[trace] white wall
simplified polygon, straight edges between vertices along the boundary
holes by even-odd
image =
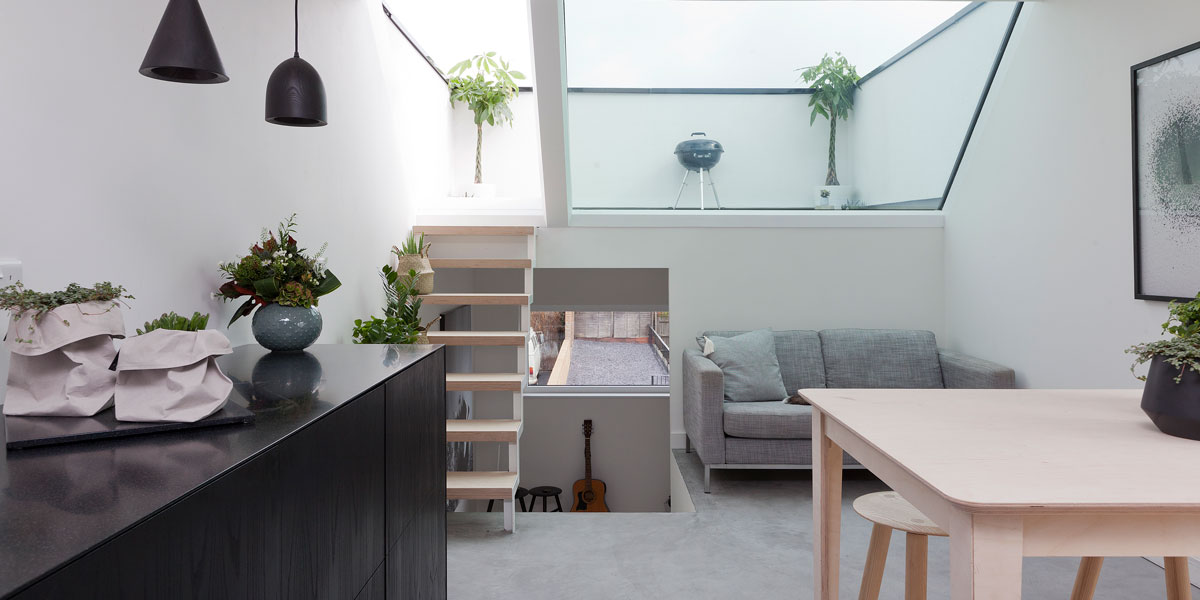
[[[994,2],[985,4],[889,67],[863,83],[851,117],[854,127],[848,147],[858,176],[851,181],[863,203],[870,205],[941,197],[1013,10],[1013,2]]]
[[[789,94],[755,95],[685,94],[612,94],[568,92],[571,206],[612,208],[669,208],[674,204],[685,171],[674,156],[675,145],[699,131],[723,144],[725,152],[712,172],[723,208],[787,208],[812,207],[816,188],[825,183],[829,130],[828,121],[821,119],[810,127],[809,95]],[[854,120],[839,122],[838,174],[841,180],[854,180],[852,154],[844,149],[856,125]],[[692,172],[679,207],[699,207],[698,175]],[[715,207],[710,190],[706,190],[706,206]]]
[[[211,326],[222,329],[233,308],[210,297],[220,281],[216,263],[233,258],[257,240],[259,230],[297,211],[302,243],[314,249],[327,240],[329,264],[345,286],[320,302],[325,324],[322,342],[348,342],[351,319],[378,309],[382,301],[375,271],[411,223],[413,198],[429,194],[447,178],[449,124],[443,84],[408,45],[398,45],[377,3],[366,0],[336,0],[301,4],[301,53],[322,73],[328,96],[330,125],[318,129],[279,127],[263,122],[265,82],[276,64],[291,56],[292,22],[285,6],[224,0],[203,4],[231,82],[218,85],[182,85],[147,79],[136,72],[165,6],[160,0],[129,0],[121,3],[75,2],[67,9],[36,2],[0,2],[0,79],[13,83],[0,98],[0,112],[10,116],[0,146],[4,235],[0,240],[0,256],[22,259],[26,284],[39,291],[108,280],[126,285],[137,298],[126,313],[127,330],[167,310],[212,312]],[[228,332],[234,344],[252,341],[247,319]]]
[[[943,338],[944,308],[942,229],[938,228],[813,228],[809,229],[595,228],[539,228],[537,242],[537,267],[645,267],[668,268],[672,342],[670,424],[673,446],[682,447],[682,351],[700,331],[711,329],[819,329],[841,327],[928,329]]]
[[[1026,4],[948,202],[945,246],[947,327],[953,346],[1015,367],[1019,385],[1033,387],[1139,387],[1127,370],[1131,360],[1122,350],[1135,342],[1155,339],[1167,313],[1165,303],[1133,300],[1129,66],[1196,41],[1200,3],[1157,0],[1132,3],[1115,0],[1057,0]]]

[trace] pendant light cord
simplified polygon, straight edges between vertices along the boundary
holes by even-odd
[[[298,58],[299,57],[298,48],[298,4],[299,0],[295,0],[294,17],[294,44],[295,52],[294,56]]]

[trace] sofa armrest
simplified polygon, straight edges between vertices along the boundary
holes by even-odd
[[[725,464],[725,446],[723,424],[723,376],[719,367],[694,348],[686,348],[683,355],[683,413],[685,430],[704,464]]]
[[[996,363],[953,351],[939,350],[939,356],[945,387],[949,389],[1008,389],[1015,388],[1015,374],[1012,369]]]

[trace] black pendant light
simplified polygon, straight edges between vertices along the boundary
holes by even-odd
[[[227,82],[229,78],[225,73],[221,60],[198,0],[170,0],[139,70],[141,74],[151,78],[180,83],[207,84]]]
[[[326,104],[324,86],[319,74],[313,66],[298,55],[298,0],[295,1],[295,52],[293,57],[282,62],[272,73],[267,85],[265,118],[267,122],[279,125],[303,127],[315,127],[327,125]]]

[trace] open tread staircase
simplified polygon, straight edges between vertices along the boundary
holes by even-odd
[[[530,324],[530,306],[532,299],[532,274],[535,252],[535,228],[528,226],[414,226],[413,232],[419,235],[493,238],[521,236],[526,238],[525,258],[429,258],[433,269],[524,269],[524,293],[456,293],[436,292],[419,296],[424,304],[439,306],[467,305],[480,306],[513,306],[519,309],[519,331],[428,331],[429,342],[452,346],[507,346],[517,348],[517,373],[446,373],[446,391],[510,392],[513,400],[511,419],[448,419],[446,423],[447,442],[488,442],[508,445],[508,471],[447,472],[446,498],[461,500],[502,500],[504,505],[504,529],[515,532],[515,495],[519,482],[519,444],[522,431],[523,394],[528,372],[526,341]],[[437,242],[438,246],[465,242],[464,248],[470,247],[474,240],[450,240]]]

